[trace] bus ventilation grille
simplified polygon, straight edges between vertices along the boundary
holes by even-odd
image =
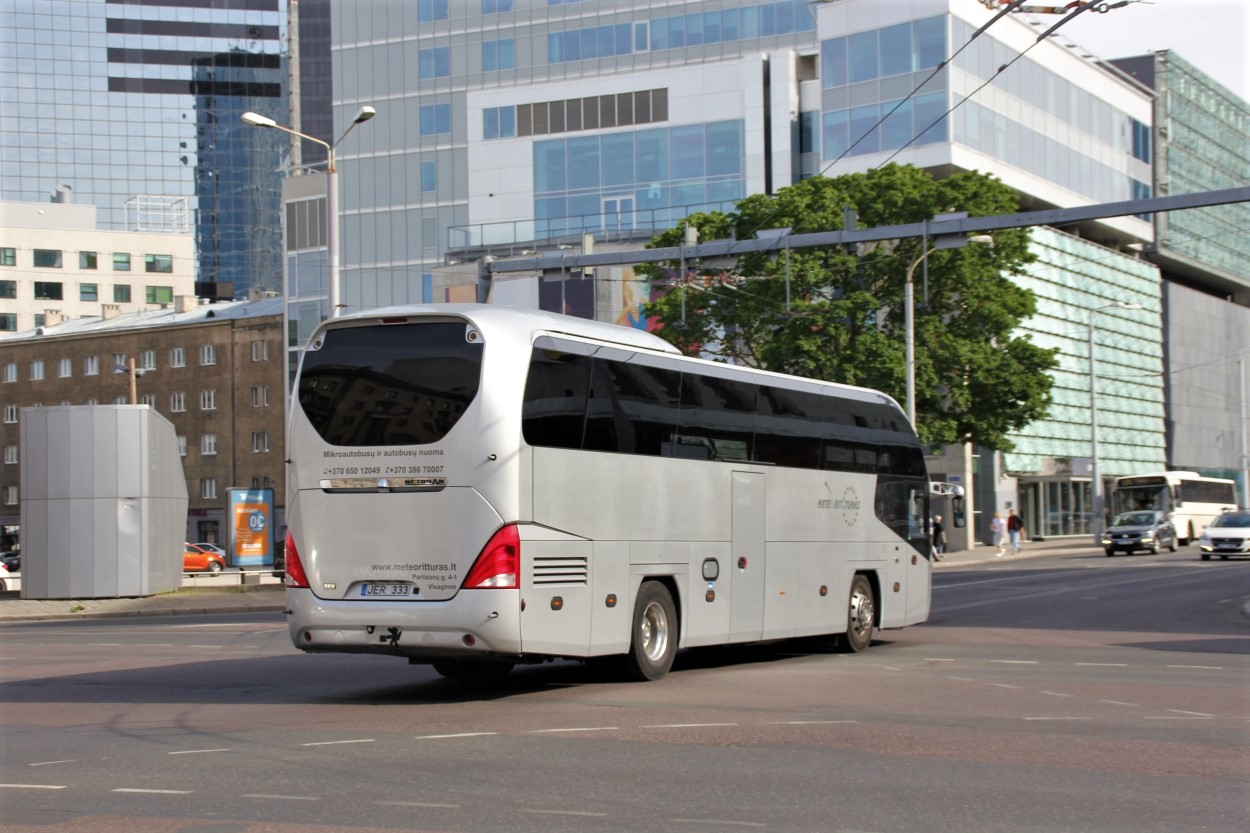
[[[545,557],[539,556],[534,559],[534,585],[588,585],[588,559],[584,557]]]

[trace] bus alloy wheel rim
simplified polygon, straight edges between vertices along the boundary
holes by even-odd
[[[642,640],[644,652],[649,659],[655,661],[662,657],[665,652],[667,643],[667,619],[663,608],[658,602],[652,602],[645,611],[642,622]]]

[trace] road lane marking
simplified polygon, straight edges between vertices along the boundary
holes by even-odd
[[[1076,696],[1076,695],[1064,693],[1048,691],[1043,690],[1039,693],[1052,696],[1072,698]]]
[[[575,727],[529,730],[525,733],[554,733],[577,732],[614,731],[618,731],[620,727],[610,726],[602,727]]]
[[[1206,718],[1212,718],[1216,715],[1205,713],[1174,709],[1167,709],[1167,711],[1178,714]]]
[[[233,750],[230,748],[216,748],[212,749],[205,749],[189,750],[173,751],[166,754],[175,755],[197,754],[206,753],[229,752]]]
[[[157,789],[135,788],[117,788],[110,791],[116,793],[144,794],[167,795],[186,795],[191,794],[191,790],[169,790]]]
[[[224,646],[218,645],[196,645],[194,644],[187,647],[193,648],[210,649],[219,649]]]
[[[545,809],[521,809],[517,811],[523,813],[569,816],[596,817],[605,817],[609,814],[600,812],[574,811],[555,810]]]
[[[1125,701],[1105,700],[1099,700],[1098,702],[1107,704],[1124,706],[1131,707],[1137,707],[1139,704],[1124,702]]]
[[[353,739],[349,740],[344,740],[317,742],[312,742],[304,743],[301,745],[308,747],[349,744],[364,743],[370,743],[375,742],[375,739]]]
[[[241,794],[240,798],[266,799],[279,800],[304,801],[318,801],[321,797],[313,796],[302,796],[269,794]]]
[[[695,819],[680,818],[672,819],[673,823],[686,824],[723,825],[758,828],[765,828],[766,824],[760,823],[730,820],[706,819]]]
[[[945,658],[925,658],[925,662],[955,662],[955,659]]]
[[[1149,720],[1206,720],[1213,719],[1213,716],[1198,716],[1176,715],[1168,715],[1166,716],[1144,716],[1144,719]]]
[[[68,760],[63,760],[40,762],[28,764],[30,766],[42,766],[59,764],[66,763],[78,762],[78,759],[66,759]]]
[[[1018,686],[1008,684],[996,683],[992,683],[993,686],[998,687],[1009,689],[1014,689],[1018,690],[1021,688]]]
[[[8,784],[0,783],[0,788],[13,789],[26,789],[49,790],[59,790],[66,789],[65,785],[22,784]]]
[[[986,662],[993,664],[1003,664],[1026,665],[1036,665],[1041,664],[1037,661],[1000,660],[987,660]]]
[[[493,736],[499,734],[495,732],[474,732],[470,733],[440,734],[418,736],[414,736],[414,739],[451,739],[475,737]]]
[[[859,722],[856,720],[812,720],[810,721],[785,721],[765,723],[764,725],[822,725],[845,724],[854,724]]]
[[[1128,667],[1128,663],[1106,663],[1084,662],[1077,662],[1073,665],[1084,667]]]
[[[639,726],[642,728],[688,728],[711,727],[733,727],[740,724],[734,723],[687,723],[685,724],[652,724]]]
[[[402,801],[378,801],[378,805],[391,806],[410,807],[433,808],[458,809],[460,805],[454,804]]]
[[[976,680],[969,678],[960,677],[954,676],[947,676],[946,679],[958,681],[975,682]]]
[[[1175,669],[1207,670],[1224,670],[1224,668],[1220,666],[1181,665],[1167,665],[1166,668]]]
[[[1092,719],[1090,717],[1072,716],[1055,716],[1051,717],[1024,717],[1023,720],[1028,721],[1087,721]]]

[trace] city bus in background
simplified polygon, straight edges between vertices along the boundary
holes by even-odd
[[[1167,512],[1170,516],[1180,544],[1187,545],[1196,540],[1211,521],[1224,512],[1237,509],[1236,484],[1234,480],[1205,477],[1191,471],[1166,471],[1120,477],[1115,480],[1111,497],[1111,504],[1114,514],[1143,510],[1155,510]]]
[[[678,648],[827,635],[851,652],[868,648],[875,630],[924,622],[930,611],[929,488],[922,447],[897,402],[882,393],[686,357],[654,335],[630,328],[531,310],[485,305],[440,305],[376,310],[323,321],[301,354],[288,430],[286,572],[289,636],[302,651],[393,655],[456,678],[487,679],[504,676],[518,663],[604,657],[632,679],[654,680],[667,673]]]

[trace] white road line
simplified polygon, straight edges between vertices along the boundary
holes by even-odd
[[[173,755],[199,754],[204,753],[231,752],[232,748],[215,748],[213,749],[205,749],[189,750],[173,751],[166,754]]]
[[[996,683],[992,683],[993,686],[998,687],[1009,689],[1015,689],[1017,690],[1021,688],[1018,686],[1008,684]]]
[[[811,721],[786,721],[765,723],[764,725],[823,725],[846,724],[854,724],[859,722],[856,720],[813,720]]]
[[[1175,715],[1168,715],[1166,716],[1144,716],[1144,719],[1149,720],[1204,720],[1213,719],[1213,716],[1197,716]]]
[[[1042,690],[1044,691],[1039,692],[1046,695],[1071,698],[1077,696],[1072,694],[1062,693]]]
[[[684,824],[721,825],[757,828],[765,828],[766,824],[760,823],[730,820],[706,819],[693,819],[679,818],[671,820],[673,823]]]
[[[1092,719],[1089,717],[1067,716],[1056,716],[1052,717],[1024,717],[1023,720],[1028,721],[1087,721]]]
[[[1117,705],[1131,707],[1137,707],[1139,704],[1124,702],[1125,701],[1105,700],[1098,700],[1098,702],[1106,704]]]
[[[306,747],[311,747],[348,744],[365,743],[370,743],[375,742],[375,739],[353,739],[349,740],[345,740],[318,742],[311,742],[301,744]]]
[[[378,801],[378,805],[391,806],[411,807],[432,808],[457,809],[461,806],[456,804],[402,801]]]
[[[212,649],[219,649],[224,646],[218,645],[193,645],[187,646],[191,648]]]
[[[955,659],[945,658],[925,658],[925,662],[955,662]]]
[[[891,666],[879,666],[885,670],[897,671],[902,670],[897,667]]]
[[[1128,664],[1124,663],[1106,663],[1084,662],[1077,662],[1073,665],[1084,667],[1128,667]]]
[[[60,764],[65,763],[78,762],[78,759],[68,759],[66,760],[48,761],[28,764],[31,766],[42,766]]]
[[[608,813],[596,812],[574,811],[553,810],[543,809],[521,809],[517,811],[523,813],[569,816],[594,817],[606,817]]]
[[[1167,665],[1166,668],[1175,669],[1211,670],[1224,670],[1224,668],[1220,666],[1210,666],[1188,665]]]
[[[6,784],[0,783],[0,788],[13,789],[26,789],[49,790],[59,790],[66,789],[66,785],[20,784]]]
[[[269,794],[241,794],[240,798],[266,799],[300,801],[318,801],[321,797],[313,796],[300,796]]]
[[[414,739],[450,739],[476,737],[493,736],[499,734],[495,732],[475,732],[471,733],[441,734],[418,736],[414,736]]]
[[[1006,660],[988,660],[987,662],[991,664],[1002,664],[1025,665],[1038,665],[1039,661],[1028,661]]]
[[[1184,715],[1206,718],[1214,718],[1215,714],[1202,713],[1190,711],[1174,709],[1167,709],[1168,712]]]
[[[947,676],[946,679],[959,681],[974,682],[976,681],[972,678],[968,678],[953,676]]]
[[[620,727],[610,726],[602,727],[579,727],[557,728],[533,730],[528,730],[527,733],[554,733],[577,732],[614,731],[618,731]]]
[[[688,728],[711,727],[733,727],[740,724],[734,723],[689,723],[687,724],[657,724],[643,725],[639,728]]]
[[[168,790],[156,789],[134,788],[117,788],[110,791],[116,793],[146,794],[167,795],[186,795],[191,794],[191,790]]]

